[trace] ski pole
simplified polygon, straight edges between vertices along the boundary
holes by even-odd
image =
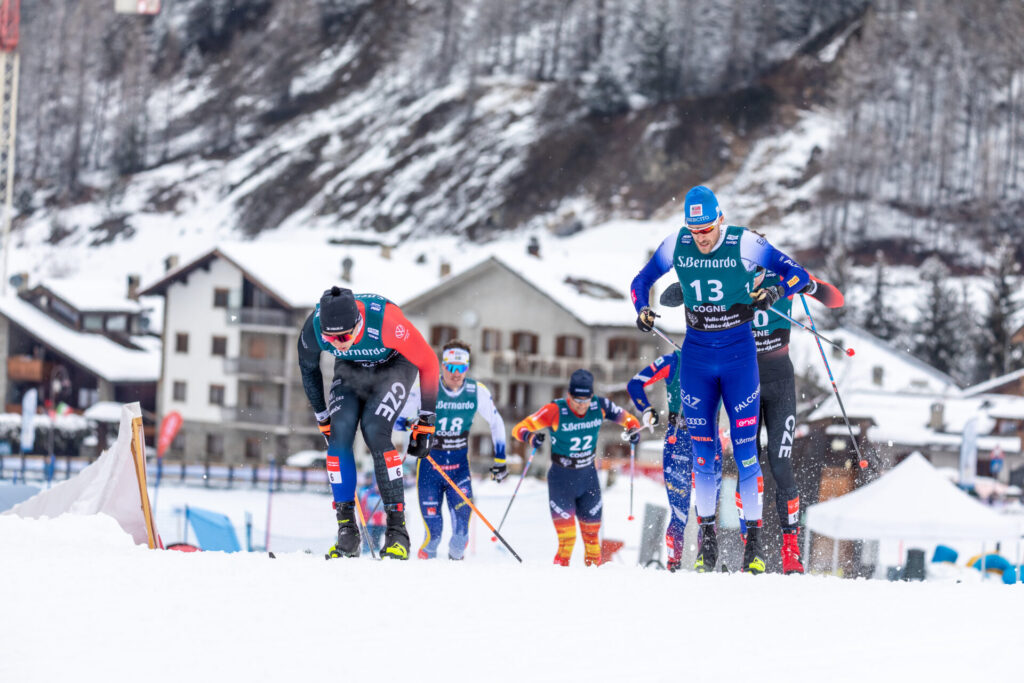
[[[650,330],[655,334],[659,336],[678,350],[682,350],[681,346],[656,327],[652,325]]]
[[[635,520],[633,512],[634,492],[635,464],[635,444],[631,443],[630,446],[630,500],[628,520],[631,521]]]
[[[653,435],[654,429],[654,425],[653,424],[649,425],[644,425],[631,429],[626,429],[621,432],[620,437],[623,441],[627,441],[634,435],[646,429],[650,431]]]
[[[853,357],[855,352],[852,348],[846,348],[840,345],[817,332],[813,325],[812,319],[812,326],[808,327],[800,322],[770,306],[769,310],[786,320],[813,334],[818,340],[823,340],[848,356]],[[809,317],[811,317],[804,298],[801,294],[801,299]],[[820,341],[818,341],[819,350],[821,347]]]
[[[425,458],[451,487],[477,515],[483,522],[521,564],[522,559],[472,502],[466,495],[443,470],[428,453]]]
[[[373,546],[372,540],[367,529],[361,502],[357,494],[355,501],[356,515],[360,533],[361,536],[366,543],[372,558],[375,560],[379,559]]]
[[[861,469],[867,469],[868,462],[861,454],[855,437],[842,401],[835,381],[821,343],[816,339],[820,354],[825,365],[827,373],[841,410],[858,458],[858,463]],[[806,313],[811,323],[812,329],[818,337],[820,337],[814,329],[815,325],[803,294],[801,294],[800,298]],[[851,350],[849,355],[853,355]]]
[[[507,506],[503,516],[498,526],[498,532],[502,528],[512,505],[522,483],[527,475],[533,459],[537,451],[538,447],[535,446],[531,451],[528,457],[526,464],[519,480]],[[492,542],[496,542],[498,537],[492,536],[491,538]]]

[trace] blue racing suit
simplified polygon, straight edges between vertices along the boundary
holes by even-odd
[[[646,393],[646,387],[661,380],[665,381],[668,400],[668,414],[663,451],[663,475],[671,516],[665,534],[669,566],[679,565],[684,547],[684,534],[689,512],[693,473],[693,447],[685,421],[680,380],[680,354],[678,351],[659,357],[655,362],[638,372],[627,384],[627,390],[637,410],[642,412],[651,406]],[[719,479],[721,471],[721,442],[716,438],[715,461]]]
[[[680,360],[682,402],[686,407],[686,419],[695,452],[695,488],[698,519],[715,519],[720,474],[716,474],[717,408],[721,399],[729,417],[731,439],[738,470],[738,488],[747,524],[760,525],[763,500],[763,484],[756,446],[760,390],[755,341],[752,333],[751,274],[759,265],[780,275],[786,296],[805,287],[809,278],[805,270],[756,234],[737,226],[723,227],[718,241],[708,254],[700,254],[687,227],[667,237],[631,284],[631,295],[637,312],[649,304],[649,290],[661,276],[673,268],[683,290],[687,328]]]

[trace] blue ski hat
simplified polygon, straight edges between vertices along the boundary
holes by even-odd
[[[685,222],[687,226],[704,226],[714,221],[722,215],[717,199],[712,191],[704,185],[698,185],[689,190],[686,195],[684,204]]]
[[[582,369],[577,369],[572,373],[569,384],[568,391],[569,395],[575,398],[588,398],[593,396],[593,391],[594,377],[588,370]]]

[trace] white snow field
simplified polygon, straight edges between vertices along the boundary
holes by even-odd
[[[577,554],[570,569],[551,566],[555,545],[543,483],[529,479],[522,488],[503,532],[526,562],[519,566],[477,523],[467,561],[322,560],[335,526],[327,494],[274,493],[271,548],[278,548],[276,560],[263,553],[182,553],[137,547],[112,518],[101,515],[32,520],[0,515],[0,682],[235,681],[516,681],[908,681],[1017,680],[1020,613],[1024,613],[1024,588],[991,581],[897,583],[812,576],[671,573],[635,567],[640,521],[628,522],[629,478],[621,477],[605,494],[605,537],[626,540],[626,546],[609,565],[586,569]],[[238,525],[247,509],[256,519],[255,542],[262,545],[267,491],[222,491],[162,486],[158,496],[157,518],[165,544],[181,539],[173,508],[188,503],[228,514]],[[473,482],[479,507],[496,525],[516,483],[512,476],[505,483]],[[661,485],[638,477],[635,505],[638,519],[647,500],[663,504]],[[422,540],[422,524],[410,489],[408,519],[414,547]],[[309,546],[313,553],[283,550]]]

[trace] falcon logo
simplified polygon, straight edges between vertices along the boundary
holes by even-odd
[[[702,204],[697,203],[690,206],[689,217],[699,217],[703,215],[703,209]]]
[[[408,337],[409,333],[406,327],[402,324],[398,324],[395,329],[395,334],[398,339],[404,339]]]

